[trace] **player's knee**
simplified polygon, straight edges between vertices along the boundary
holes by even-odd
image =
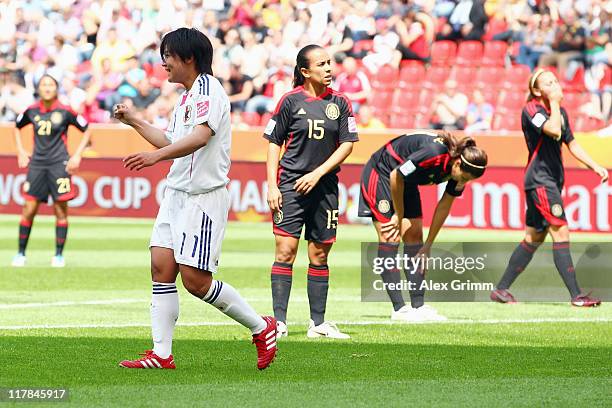
[[[275,262],[280,262],[292,264],[296,258],[297,249],[286,245],[280,245],[276,247]]]
[[[314,265],[326,265],[328,261],[328,253],[322,249],[316,249],[310,251],[309,256],[310,263]]]
[[[404,236],[404,241],[407,243],[422,243],[423,241],[423,235],[422,230],[418,229],[413,231],[409,230],[408,230]]]
[[[198,298],[203,298],[208,292],[212,283],[212,279],[196,279],[182,275],[182,279],[184,287],[189,293]]]
[[[550,233],[553,239],[553,241],[558,242],[565,242],[569,241],[569,231],[566,225],[562,225],[564,226],[551,226],[550,229]]]

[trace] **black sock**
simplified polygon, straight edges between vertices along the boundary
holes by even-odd
[[[309,264],[307,283],[307,290],[310,308],[310,314],[315,326],[322,324],[324,320],[329,283],[329,271],[327,265],[320,265],[320,266]]]
[[[503,276],[497,286],[498,289],[508,289],[519,275],[527,266],[532,259],[535,252],[540,244],[527,243],[524,239],[515,249],[512,254]]]
[[[406,277],[414,289],[409,291],[411,302],[411,306],[414,308],[418,308],[424,305],[424,297],[425,289],[420,289],[425,276],[420,271],[413,268],[412,258],[416,255],[421,248],[423,244],[404,244],[404,255],[409,256],[408,266],[405,270]]]
[[[56,224],[56,255],[62,255],[67,235],[68,225],[68,221],[58,221]]]
[[[393,243],[379,243],[377,257],[383,260],[383,266],[384,270],[381,274],[381,278],[386,285],[386,290],[393,305],[394,310],[397,311],[405,305],[401,290],[399,289],[390,289],[388,284],[395,285],[395,287],[399,288],[401,278],[400,271],[395,266],[389,269],[385,267],[387,259],[393,259],[394,261],[398,253],[399,244]]]
[[[287,310],[292,284],[292,264],[279,262],[274,262],[271,272],[271,284],[273,305],[274,315],[277,320],[286,323]]]
[[[25,255],[25,252],[29,238],[32,226],[32,222],[24,219],[20,219],[19,229],[18,252]]]
[[[576,278],[575,271],[569,247],[569,242],[555,242],[553,245],[553,252],[554,262],[557,269],[570,293],[571,297],[573,298],[580,294],[580,289]]]

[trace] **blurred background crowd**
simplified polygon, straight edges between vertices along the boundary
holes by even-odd
[[[600,0],[303,0],[49,0],[0,0],[0,122],[12,121],[33,102],[37,80],[47,71],[61,84],[61,100],[92,122],[111,123],[110,107],[119,102],[131,105],[145,118],[161,128],[166,126],[179,90],[166,82],[157,46],[164,32],[183,26],[198,28],[210,37],[215,48],[214,73],[222,81],[230,97],[234,127],[241,128],[265,124],[281,95],[290,90],[296,53],[305,44],[316,43],[325,46],[334,58],[334,87],[348,95],[362,128],[449,128],[476,132],[492,130],[520,130],[520,112],[525,100],[529,73],[540,65],[556,71],[565,91],[564,103],[576,130],[594,131],[610,125],[612,100],[612,1]]]

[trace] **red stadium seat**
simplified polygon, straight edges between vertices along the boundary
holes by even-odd
[[[500,89],[498,88],[493,87],[489,86],[490,87],[484,87],[480,88],[480,90],[486,102],[491,104],[491,105],[495,106],[500,93]]]
[[[423,64],[419,62],[415,64],[407,64],[403,66],[400,70],[399,77],[399,87],[405,89],[417,89],[421,87],[422,83],[425,78],[426,72],[425,68]]]
[[[383,112],[388,113],[390,109],[393,96],[393,92],[384,91],[375,91],[371,94],[368,105],[376,112]]]
[[[397,85],[399,74],[398,70],[394,67],[387,65],[383,65],[378,71],[372,80],[372,87],[376,89],[380,89],[393,90]]]
[[[451,70],[450,78],[454,79],[460,84],[467,84],[472,85],[476,77],[477,73],[477,68],[470,67],[466,66],[456,66]]]
[[[492,130],[503,131],[521,131],[521,119],[520,112],[503,112],[495,114],[492,126]]]
[[[468,66],[478,66],[480,65],[483,53],[483,44],[479,41],[464,41],[459,43],[456,60],[457,65]]]
[[[579,109],[582,105],[586,104],[589,100],[588,94],[582,93],[568,92],[564,92],[564,96],[563,98],[562,105],[566,110],[571,111],[575,111]]]
[[[167,79],[167,73],[163,66],[160,64],[154,64],[152,73],[150,77],[150,83],[154,86],[159,88]]]
[[[559,73],[559,80],[564,91],[577,92],[581,92],[586,91],[585,85],[584,78],[585,71],[583,66],[580,66],[575,72],[571,79],[566,79],[566,71]]]
[[[260,126],[261,119],[259,114],[256,112],[242,112],[241,115],[243,122],[250,126]]]
[[[505,19],[493,17],[489,19],[489,20],[485,34],[482,38],[483,41],[485,41],[485,47],[487,42],[492,41],[494,36],[505,31],[508,29],[508,25]]]
[[[367,40],[360,40],[355,42],[353,46],[352,52],[357,55],[363,52],[368,52],[372,50],[373,48],[373,40],[371,40],[365,39]]]
[[[444,66],[432,66],[427,70],[425,80],[423,86],[427,88],[439,89],[449,77],[451,71],[450,67]]]
[[[503,83],[504,88],[515,89],[528,90],[528,82],[531,72],[526,65],[515,65],[510,68],[506,73]]]
[[[521,110],[526,101],[527,92],[521,91],[503,91],[499,96],[496,106],[497,109],[503,111],[510,111]]]
[[[267,112],[261,115],[261,120],[260,122],[262,126],[266,126],[269,121],[272,117],[273,116],[272,113]]]
[[[485,42],[482,61],[482,66],[493,66],[502,67],[505,65],[505,61],[507,50],[507,44],[502,41],[491,41],[489,42]]]
[[[415,90],[407,91],[409,90],[397,89],[394,94],[391,105],[392,105],[391,110],[396,113],[404,113],[413,111],[416,112],[419,107],[419,98],[420,90]]]
[[[430,111],[429,110],[437,93],[437,91],[433,90],[423,89],[420,94],[419,101],[419,110],[422,112]]]
[[[575,124],[575,131],[584,132],[590,132],[599,130],[605,127],[605,123],[603,120],[596,118],[584,115],[577,117]]]
[[[431,52],[431,61],[432,65],[437,66],[451,66],[455,59],[456,51],[456,44],[451,41],[436,41],[432,43]]]
[[[506,74],[506,69],[499,67],[488,67],[482,66],[478,71],[475,78],[475,81],[477,85],[484,88],[487,87],[497,87],[504,81]]]
[[[390,116],[389,125],[390,127],[396,129],[414,129],[416,121],[416,115],[412,114],[395,114]]]

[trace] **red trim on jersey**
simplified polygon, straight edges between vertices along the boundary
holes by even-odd
[[[336,242],[336,237],[332,237],[332,238],[326,240],[320,241],[314,241],[321,244],[331,244]]]
[[[303,89],[302,85],[293,90],[288,92],[283,95],[277,104],[277,105],[274,111],[273,110],[273,115],[277,115],[280,110],[280,108],[282,104],[287,97],[287,96],[301,92]]]
[[[446,165],[450,159],[450,157],[449,153],[444,153],[423,161],[419,164],[420,167],[425,168],[430,168],[438,166],[441,164],[444,164],[443,168],[446,168]]]
[[[308,275],[312,276],[323,277],[328,277],[329,275],[329,269],[325,269],[321,270],[320,269],[316,269],[309,267],[308,270]]]
[[[332,89],[331,92],[331,93],[333,96],[337,96],[344,99],[349,109],[349,112],[352,117],[354,115],[351,101],[343,93],[336,91]]]
[[[22,197],[27,201],[40,201],[39,198],[33,196],[26,193],[22,193]]]
[[[526,108],[528,112],[532,117],[536,114],[539,107],[542,107],[549,115],[550,113],[550,109],[540,102],[536,100],[531,100],[526,104]]]
[[[61,138],[67,150],[68,146],[67,139],[67,135],[64,131],[64,133],[62,133]]]
[[[386,217],[377,210],[375,200],[375,191],[379,178],[378,174],[373,168],[371,171],[367,191],[364,182],[361,183],[362,194],[376,220],[380,222],[387,223],[391,219]],[[373,196],[369,193],[374,192]]]
[[[540,139],[530,159],[529,159],[527,164],[525,168],[525,172],[527,172],[528,169],[535,159],[543,142],[544,136],[542,135],[541,134]]]
[[[277,170],[277,186],[280,182],[281,174],[284,169],[280,166],[279,166]]]
[[[31,227],[33,223],[33,221],[30,221],[26,219],[22,218],[20,221],[20,225],[26,227]]]
[[[61,107],[61,108],[65,108],[59,103],[58,99],[55,99],[52,103],[49,109],[46,108],[42,100],[43,99],[39,100],[38,107],[40,111],[40,113],[47,113],[57,109]]]
[[[311,102],[316,100],[320,100],[327,96],[331,94],[332,92],[331,88],[327,87],[323,93],[321,95],[317,96],[312,96],[307,93],[306,92],[302,86],[302,91],[307,97],[304,102]]]
[[[181,101],[180,106],[183,106],[185,103],[188,96],[188,93],[185,93],[182,98]]]
[[[390,141],[385,146],[385,147],[387,151],[398,163],[403,164],[404,160],[401,157],[394,149]]]
[[[272,274],[281,275],[292,276],[292,268],[283,267],[277,266],[272,266],[271,272]]]
[[[275,225],[273,225],[273,234],[276,235],[288,237],[292,237],[296,238],[291,234]],[[297,238],[299,238],[298,236]]]
[[[535,203],[537,208],[547,221],[552,225],[559,226],[566,225],[568,221],[558,218],[551,213],[547,195],[545,187],[541,186],[536,189],[536,193],[538,197],[538,202]]]
[[[68,222],[67,220],[61,221],[57,220],[59,221],[56,221],[56,226],[63,227],[68,226]]]
[[[294,132],[291,132],[288,140],[286,141],[285,146],[285,150],[287,150],[294,137]]]
[[[74,188],[74,185],[71,178],[70,181],[70,191],[57,197],[56,202],[60,202],[67,201],[71,200],[76,197],[76,192]]]

